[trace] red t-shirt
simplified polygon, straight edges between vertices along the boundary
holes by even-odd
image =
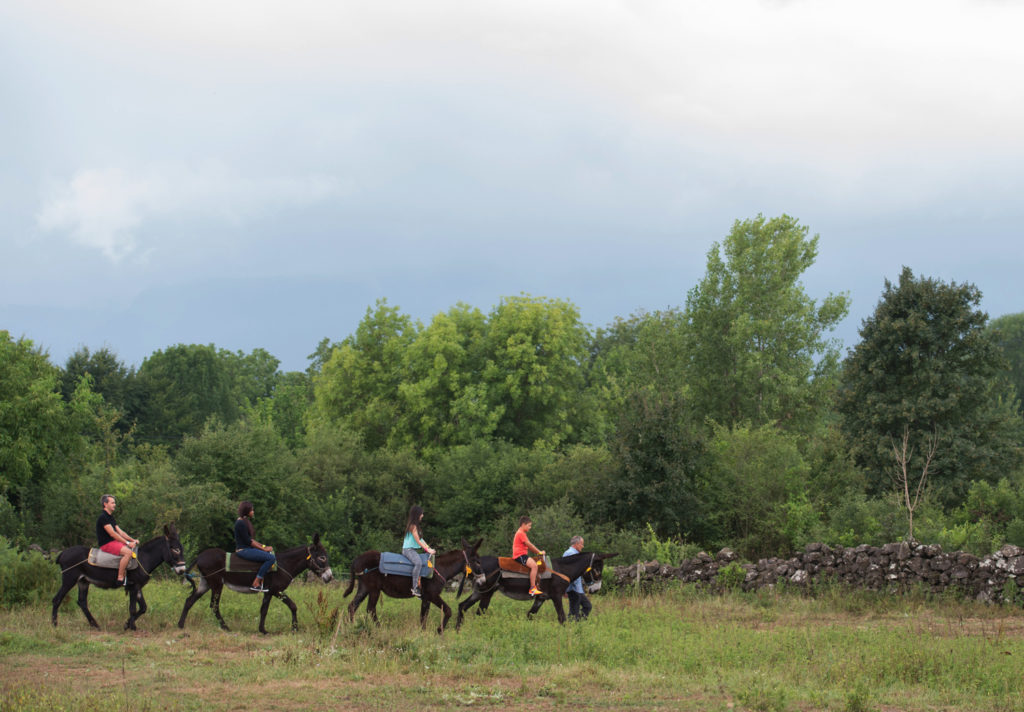
[[[517,558],[520,556],[529,554],[529,549],[527,545],[528,538],[526,532],[521,529],[518,529],[514,537],[512,551],[512,558]]]

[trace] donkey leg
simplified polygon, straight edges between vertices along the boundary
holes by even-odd
[[[228,631],[230,630],[223,618],[219,609],[219,603],[222,590],[221,588],[216,588],[211,590],[211,607],[218,622],[222,630]]]
[[[199,586],[188,596],[184,604],[178,623],[178,628],[184,628],[187,615],[192,606],[209,590],[205,580],[205,578],[201,578]]]
[[[261,605],[260,612],[259,628],[258,629],[260,633],[266,635],[267,631],[265,628],[265,621],[272,595],[269,591],[263,594],[263,601]]]
[[[69,581],[65,578],[63,581],[60,589],[53,599],[52,614],[52,625],[56,628],[58,619],[58,612],[59,608],[67,594],[75,584],[74,580]]]
[[[283,592],[278,592],[274,594],[276,596],[290,609],[292,617],[292,631],[298,631],[297,614],[297,605]]]
[[[354,598],[347,607],[350,621],[350,623],[354,621],[354,616],[357,609],[367,595],[366,591],[362,585],[360,585]]]
[[[475,590],[467,599],[458,604],[458,612],[455,626],[457,631],[460,629],[464,618],[465,611],[472,607],[480,598],[480,594]]]
[[[421,628],[425,630],[429,615],[431,605],[434,601],[425,591],[421,591],[421,601],[420,620]]]
[[[130,616],[129,620],[124,628],[129,629],[136,630],[135,622],[148,610],[142,591],[141,584],[130,595],[132,602],[130,605]],[[138,610],[133,612],[132,610],[137,602]]]
[[[540,597],[535,597],[531,607],[527,614],[527,619],[532,619],[533,615],[537,613],[542,606],[545,599]]]
[[[559,623],[564,625],[567,619],[563,607],[563,598],[564,590],[561,590],[552,585],[550,592],[551,599],[557,613]]]
[[[374,590],[369,592],[367,604],[367,608],[374,623],[379,626],[380,624],[376,611],[376,607],[380,596],[380,591]]]
[[[439,634],[443,634],[445,628],[452,615],[452,611],[449,605],[441,598],[440,594],[438,594],[438,600],[443,613],[442,621],[437,631]]]
[[[95,628],[99,628],[98,624],[89,610],[87,603],[89,584],[88,580],[84,579],[78,580],[78,587],[79,591],[78,596],[78,605],[87,619],[90,625]]]
[[[135,585],[131,587],[128,592],[129,606],[129,617],[124,626],[125,630],[135,630],[135,621],[138,616],[137,611],[138,605]]]

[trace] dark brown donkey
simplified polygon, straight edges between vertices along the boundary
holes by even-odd
[[[342,596],[348,597],[358,580],[358,591],[348,607],[350,622],[354,619],[355,612],[363,600],[368,598],[367,609],[373,621],[379,625],[376,608],[381,593],[394,598],[411,598],[411,576],[385,575],[379,572],[380,552],[372,550],[359,555],[352,564],[350,584]],[[463,538],[462,549],[450,551],[436,556],[433,577],[421,579],[421,607],[420,616],[421,626],[425,629],[431,603],[442,610],[443,618],[437,632],[442,634],[452,614],[451,608],[442,600],[441,593],[445,584],[454,577],[469,570],[470,561],[477,558],[477,551],[482,539],[471,545]]]
[[[460,628],[466,611],[479,601],[478,613],[485,612],[495,592],[499,591],[505,595],[516,600],[533,600],[533,605],[527,614],[529,618],[539,610],[545,600],[550,599],[555,607],[559,622],[565,624],[566,618],[562,604],[562,599],[571,582],[582,576],[591,594],[599,589],[605,560],[618,555],[614,553],[601,553],[585,552],[575,555],[552,559],[552,576],[548,578],[538,578],[538,585],[544,595],[533,597],[528,594],[529,580],[527,575],[510,576],[499,567],[497,557],[483,556],[473,563],[474,571],[480,570],[482,575],[474,578],[472,595],[458,605],[459,611],[456,623],[456,631]]]
[[[318,532],[313,538],[313,543],[288,549],[277,555],[276,570],[268,574],[264,582],[265,591],[260,613],[259,632],[266,635],[265,620],[272,597],[277,597],[290,609],[292,617],[292,630],[298,630],[297,607],[284,591],[296,577],[309,568],[325,582],[329,582],[333,577],[326,550],[321,543]],[[222,629],[229,630],[219,610],[220,597],[224,586],[239,593],[253,593],[249,587],[260,562],[246,562],[235,556],[233,563],[242,561],[243,571],[225,571],[226,557],[224,549],[212,548],[203,551],[189,568],[198,567],[200,573],[198,587],[191,575],[187,575],[193,586],[193,591],[186,600],[178,624],[179,628],[184,628],[186,617],[193,604],[209,590],[211,591],[211,608]]]
[[[149,580],[153,570],[162,563],[168,563],[179,575],[186,572],[179,535],[173,524],[164,527],[164,534],[141,544],[137,552],[138,568],[127,572],[126,577],[128,583],[126,588],[129,594],[129,617],[124,629],[136,629],[135,621],[147,611],[147,606],[141,590]],[[59,606],[76,582],[78,586],[78,604],[91,627],[99,627],[89,610],[87,601],[90,584],[105,589],[122,589],[122,585],[117,582],[117,568],[98,567],[88,563],[90,546],[80,545],[63,550],[57,557],[57,562],[63,571],[61,588],[53,599],[52,624],[56,627]]]

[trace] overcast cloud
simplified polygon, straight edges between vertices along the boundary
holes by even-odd
[[[853,309],[837,336],[852,347],[858,326],[905,264],[920,274],[978,285],[991,317],[1024,310],[1016,284],[1024,270],[1021,242],[1024,141],[1024,3],[1005,1],[612,1],[200,3],[40,2],[8,0],[0,11],[0,328],[34,339],[60,364],[79,346],[109,347],[130,364],[174,343],[211,343],[230,349],[264,348],[299,370],[320,339],[346,337],[379,296],[423,321],[462,300],[487,311],[503,297],[523,292],[571,300],[594,327],[638,310],[680,305],[704,271],[706,251],[739,219],[788,212],[821,236],[819,261],[804,277],[811,297],[850,291]]]

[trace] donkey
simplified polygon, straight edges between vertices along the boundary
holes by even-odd
[[[284,592],[291,582],[308,567],[326,583],[333,579],[326,549],[321,544],[319,534],[315,532],[312,544],[290,548],[277,555],[276,570],[268,574],[264,582],[265,591],[260,613],[258,632],[266,635],[265,621],[272,596],[279,598],[291,611],[293,632],[298,629],[297,606]],[[187,615],[193,604],[209,590],[211,594],[210,606],[221,628],[226,631],[230,630],[219,611],[220,596],[224,587],[240,593],[253,593],[249,587],[260,562],[244,562],[244,571],[226,571],[226,554],[223,549],[211,548],[201,552],[189,568],[198,567],[200,573],[198,587],[190,574],[186,574],[193,587],[193,591],[186,600],[178,624],[178,628],[184,628]]]
[[[358,590],[348,609],[350,621],[354,620],[355,612],[363,600],[368,598],[367,609],[374,623],[379,624],[376,612],[376,607],[381,594],[396,598],[411,598],[411,576],[385,575],[379,571],[380,552],[372,550],[359,555],[353,562],[351,579],[343,597],[348,597],[358,580]],[[478,559],[477,551],[482,539],[471,545],[462,538],[462,549],[449,551],[435,557],[434,576],[422,579],[420,621],[425,630],[431,604],[441,609],[443,617],[437,632],[442,634],[452,614],[451,608],[442,600],[441,593],[445,585],[452,577],[464,572],[468,575],[471,571],[470,562]]]
[[[179,576],[185,572],[182,547],[176,527],[172,524],[164,527],[164,535],[156,537],[140,545],[137,552],[138,568],[127,571],[125,589],[129,595],[129,617],[123,628],[136,630],[135,621],[148,610],[142,591],[154,569],[166,561]],[[56,562],[61,568],[62,584],[52,603],[52,626],[57,627],[59,605],[76,582],[79,588],[78,603],[90,626],[98,628],[98,624],[90,612],[87,602],[89,586],[91,584],[103,589],[123,588],[117,581],[117,567],[109,568],[96,566],[88,563],[90,547],[85,544],[66,548],[58,555]]]
[[[495,592],[500,591],[505,595],[516,600],[534,600],[526,616],[531,617],[540,609],[545,600],[550,599],[556,610],[559,623],[564,624],[566,620],[562,600],[571,582],[581,576],[586,579],[589,592],[593,593],[599,589],[605,560],[618,555],[614,553],[586,553],[552,559],[552,577],[538,579],[538,585],[544,595],[533,597],[529,595],[529,579],[525,576],[510,576],[499,568],[498,557],[479,557],[479,569],[483,575],[474,579],[472,595],[458,605],[459,610],[456,622],[456,630],[460,629],[466,611],[479,601],[478,615],[486,611]]]

